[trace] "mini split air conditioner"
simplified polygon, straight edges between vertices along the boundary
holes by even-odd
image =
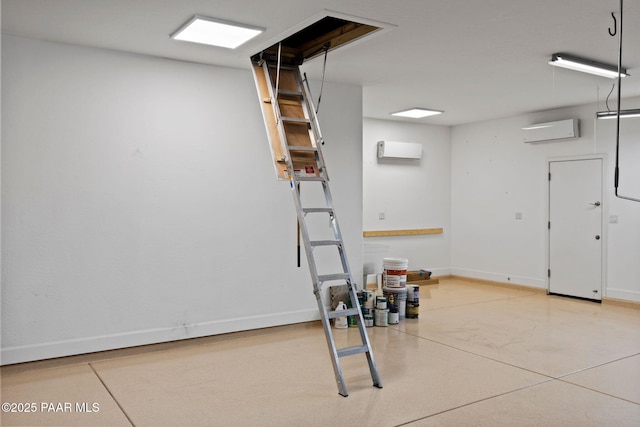
[[[388,141],[379,141],[377,145],[378,157],[380,159],[389,158],[412,159],[420,159],[422,156],[422,145],[417,143],[411,143]]]
[[[570,119],[536,124],[523,127],[522,130],[523,142],[528,143],[573,138],[577,138],[580,136],[579,131],[579,119]]]

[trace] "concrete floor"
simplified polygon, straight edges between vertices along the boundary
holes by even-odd
[[[640,310],[552,296],[528,290],[485,285],[450,278],[435,286],[421,287],[420,319],[408,319],[387,328],[375,327],[368,329],[384,388],[373,388],[364,354],[341,359],[349,397],[338,396],[325,339],[319,322],[266,329],[172,343],[3,367],[1,371],[2,402],[12,402],[35,411],[26,413],[2,412],[0,425],[59,426],[398,426],[640,426]],[[339,346],[358,344],[357,329],[335,330]]]

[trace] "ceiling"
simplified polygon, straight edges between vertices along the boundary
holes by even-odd
[[[547,62],[554,52],[564,52],[616,65],[618,58],[618,38],[609,35],[608,30],[615,25],[610,12],[615,12],[619,22],[619,0],[259,0],[2,0],[2,33],[236,68],[250,69],[249,57],[327,15],[351,17],[355,21],[381,26],[384,30],[329,53],[326,68],[326,81],[363,85],[363,113],[365,117],[392,119],[389,113],[411,107],[422,107],[446,111],[442,115],[416,120],[420,123],[454,125],[598,101],[603,102],[615,81],[549,66]],[[172,40],[167,36],[195,13],[267,28],[265,33],[235,50],[211,47]],[[623,80],[622,97],[640,96],[640,2],[627,1],[624,6],[623,63],[631,75]],[[317,58],[302,65],[310,77],[319,79],[322,73],[323,58]]]

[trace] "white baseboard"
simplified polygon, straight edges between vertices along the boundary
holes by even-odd
[[[636,291],[623,290],[619,289],[611,288],[606,288],[606,298],[612,298],[629,301],[640,302],[640,292]]]
[[[152,329],[76,339],[2,348],[0,355],[0,365],[5,365],[103,351],[172,341],[270,327],[319,320],[319,314],[317,309],[308,309],[267,315],[253,316],[192,324],[181,328],[171,327]]]
[[[546,279],[533,278],[529,277],[496,273],[466,269],[452,268],[451,271],[451,275],[465,277],[509,284],[512,284],[547,289]]]

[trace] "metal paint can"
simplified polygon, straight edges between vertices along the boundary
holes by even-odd
[[[399,319],[400,317],[398,312],[389,312],[388,315],[388,324],[397,324],[399,323]]]
[[[375,318],[375,326],[386,327],[388,326],[388,318],[389,310],[387,309],[376,309],[374,314]]]
[[[414,302],[419,302],[419,285],[410,285],[408,284],[406,288],[407,288],[407,301]]]
[[[411,301],[407,301],[406,312],[406,318],[409,319],[417,319],[419,315],[419,303]]]
[[[380,296],[376,297],[376,309],[380,310],[384,310],[387,309],[387,298],[383,296]]]
[[[373,309],[375,305],[376,301],[376,298],[375,291],[369,290],[364,290],[363,293],[363,307],[366,308]]]
[[[374,325],[374,316],[371,314],[365,314],[363,315],[365,327],[373,327]]]

